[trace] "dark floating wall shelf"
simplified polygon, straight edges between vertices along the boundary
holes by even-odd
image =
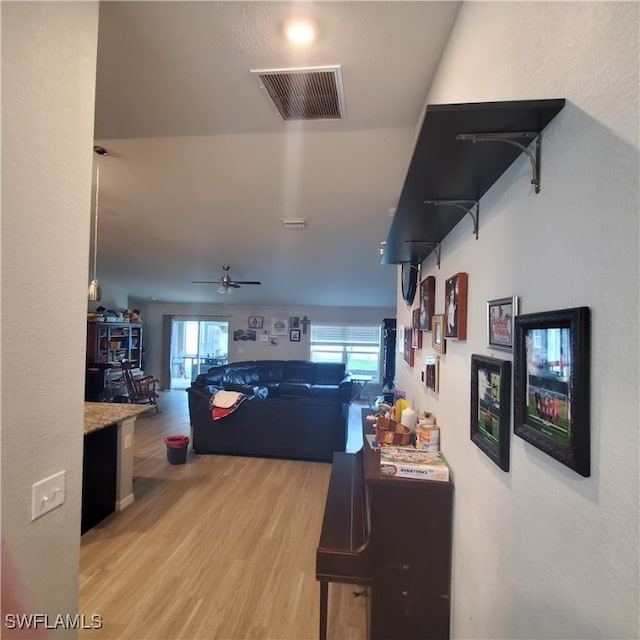
[[[565,105],[565,99],[428,105],[386,243],[382,252],[381,264],[420,263],[435,250],[440,264],[440,243],[468,213],[473,219],[473,233],[479,237],[479,200],[523,152],[529,157],[532,169],[532,183],[538,193],[540,189],[541,161],[541,132]],[[528,149],[533,141],[535,150]]]

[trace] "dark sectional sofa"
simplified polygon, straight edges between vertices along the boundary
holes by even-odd
[[[209,369],[208,373],[200,374],[188,390],[193,450],[198,454],[228,454],[326,461],[331,461],[334,451],[345,451],[348,425],[348,408],[352,393],[351,377],[345,370],[344,364],[286,360],[263,360],[238,362]],[[237,391],[246,395],[246,399],[229,415],[213,421],[209,401],[217,390]]]

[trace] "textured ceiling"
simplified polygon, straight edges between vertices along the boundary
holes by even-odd
[[[147,2],[101,2],[96,100],[96,141],[109,152],[101,161],[98,273],[101,282],[116,284],[135,298],[179,302],[222,302],[249,304],[395,306],[396,269],[380,265],[379,244],[386,238],[408,166],[427,91],[460,4],[451,2]],[[284,123],[249,71],[257,69],[341,65],[346,117],[341,120]],[[302,15],[312,18],[320,32],[315,44],[303,51],[294,51],[281,34],[286,19]],[[219,279],[223,264],[231,264],[231,278],[262,281],[262,286],[245,286],[228,296],[218,295],[216,285],[191,284],[192,280]],[[307,230],[284,231],[281,218],[307,218]]]

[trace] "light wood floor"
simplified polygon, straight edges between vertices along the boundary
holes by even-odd
[[[122,512],[113,514],[81,538],[80,569],[80,612],[86,615],[101,614],[103,628],[79,632],[80,640],[279,639],[303,640],[318,637],[319,586],[315,578],[315,558],[331,464],[228,456],[196,456],[190,449],[186,465],[169,465],[163,440],[167,434],[190,434],[186,391],[162,392],[159,403],[163,413],[148,412],[137,418],[134,445],[134,503]],[[330,585],[329,638],[359,639],[366,638],[365,599],[352,597],[353,585]]]

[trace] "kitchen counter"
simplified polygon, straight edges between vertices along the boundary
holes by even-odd
[[[133,483],[133,442],[135,421],[139,415],[155,407],[151,405],[99,402],[84,402],[84,426],[85,448],[83,491],[83,504],[86,503],[86,510],[95,500],[91,495],[85,495],[86,491],[91,492],[93,486],[100,493],[105,480],[97,477],[99,464],[97,460],[100,456],[115,455],[115,478],[111,481],[115,482],[115,511],[121,511],[134,502]],[[103,434],[107,440],[106,429],[114,424],[116,429],[115,442],[115,450],[111,455],[106,452],[107,445],[95,445],[87,441]]]
[[[113,424],[138,415],[152,408],[152,405],[127,404],[123,403],[93,402],[85,402],[84,417],[84,431],[85,435]]]

